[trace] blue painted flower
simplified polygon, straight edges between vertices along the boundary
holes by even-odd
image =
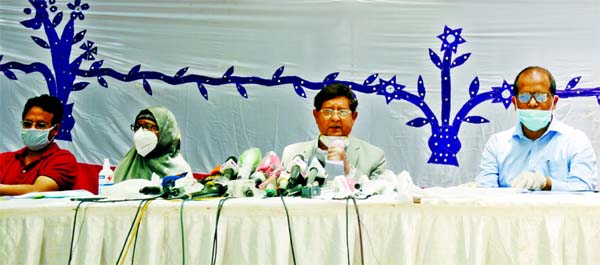
[[[504,80],[502,86],[498,87],[492,87],[493,93],[493,98],[492,103],[502,103],[507,110],[510,105],[511,105],[511,97],[513,94],[513,90],[512,92],[513,85],[509,84],[506,80]]]
[[[89,40],[87,42],[83,43],[79,48],[85,51],[84,56],[83,58],[87,60],[93,60],[95,59],[94,55],[97,55],[97,47],[94,46],[94,42]]]
[[[386,99],[386,103],[388,104],[394,99],[399,99],[401,91],[405,88],[405,86],[401,84],[397,84],[396,81],[396,76],[394,76],[388,81],[381,79],[379,79],[379,83],[377,91],[378,96],[379,95],[384,95]]]
[[[442,42],[442,43],[440,51],[444,51],[447,49],[451,49],[455,54],[457,51],[457,47],[461,44],[466,42],[461,36],[462,28],[461,28],[454,30],[450,28],[447,26],[445,26],[443,33],[437,36]]]
[[[73,10],[73,12],[71,12],[71,18],[75,19],[76,18],[80,18],[78,19],[83,20],[85,17],[83,13],[83,11],[87,10],[89,9],[89,5],[87,3],[81,4],[81,0],[75,0],[75,2],[73,3],[68,3],[67,5],[69,9]]]

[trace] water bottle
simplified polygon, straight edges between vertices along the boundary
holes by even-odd
[[[103,167],[99,173],[98,180],[99,185],[98,190],[98,194],[102,195],[103,193],[103,189],[110,186],[114,184],[114,173],[110,166],[110,162],[108,158],[105,158],[104,161]]]

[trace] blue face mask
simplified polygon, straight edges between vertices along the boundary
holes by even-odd
[[[518,116],[521,123],[527,128],[532,131],[537,131],[547,126],[551,120],[552,114],[552,110],[546,110],[524,109],[517,109]]]
[[[49,138],[49,133],[54,127],[46,129],[33,129],[35,128],[27,129],[21,129],[21,138],[23,142],[27,147],[29,149],[33,151],[37,151],[47,146],[51,141],[47,138]]]

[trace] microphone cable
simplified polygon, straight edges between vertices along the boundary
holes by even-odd
[[[185,232],[183,218],[183,214],[184,204],[187,200],[188,199],[183,199],[180,206],[180,219],[181,235],[182,253],[182,265],[185,265]]]
[[[125,259],[121,260],[122,256],[124,258],[126,257],[132,242],[129,238],[130,238],[132,232],[134,227],[136,227],[136,229],[133,236],[137,236],[137,232],[139,228],[139,224],[141,221],[143,214],[147,208],[148,205],[151,200],[145,199],[144,200],[140,200],[137,210],[129,230],[125,239],[125,241],[119,254],[116,264],[118,265],[122,265]],[[134,259],[132,255],[132,263]],[[142,215],[140,215],[141,211]],[[139,214],[139,218],[138,217]]]
[[[76,223],[77,218],[80,207],[85,201],[80,201],[77,206],[75,210],[73,222],[72,234],[71,235],[70,249],[68,263],[68,265],[70,265],[72,260],[73,249],[74,237],[75,233]]]
[[[347,256],[348,264],[352,263],[351,262],[350,260],[349,239],[349,223],[348,218],[349,220],[348,206],[349,200],[352,199],[355,209],[357,217],[358,227],[359,233],[359,237],[361,260],[361,264],[365,264],[364,261],[363,243],[360,217],[356,200],[353,196],[350,196],[346,197],[346,242]]]
[[[287,221],[288,230],[290,243],[293,261],[293,264],[296,265],[296,261],[294,248],[292,234],[291,229],[291,225],[289,216],[288,209],[285,203],[283,195],[280,192],[280,198],[284,207],[286,215]]]
[[[219,201],[216,216],[215,230],[214,233],[212,250],[211,257],[211,265],[215,265],[216,263],[217,246],[218,238],[218,225],[222,208],[225,202],[226,201],[233,197],[227,197],[220,200]]]
[[[75,210],[73,222],[73,230],[72,228],[70,247],[68,263],[70,265],[73,257],[74,238],[75,234],[77,218],[78,214],[80,208],[84,202],[97,203],[121,202],[130,201],[134,201],[153,200],[160,197],[161,196],[155,196],[157,197],[153,197],[144,199],[130,199],[108,200],[97,200],[89,201],[83,200],[79,201],[79,202]],[[137,212],[136,215],[137,217]]]
[[[146,210],[151,201],[146,201],[143,207],[139,218],[136,224],[136,229],[134,232],[134,239],[131,263],[133,265],[135,254],[137,243],[139,229],[141,221]]]

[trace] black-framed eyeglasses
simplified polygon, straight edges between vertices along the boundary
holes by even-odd
[[[321,109],[320,112],[324,117],[329,118],[333,117],[334,114],[336,114],[341,118],[348,118],[352,113],[352,111],[348,109],[335,110],[331,109]]]
[[[159,128],[155,125],[150,124],[146,123],[144,124],[140,124],[142,125],[136,124],[131,124],[130,126],[131,130],[135,132],[136,131],[140,128],[142,128],[145,130],[154,132],[158,132],[158,130]]]
[[[550,93],[546,92],[537,92],[533,93],[529,92],[522,92],[517,95],[517,100],[521,103],[527,103],[531,100],[532,96],[536,101],[538,103],[542,103],[547,102],[547,101],[550,97]]]
[[[39,129],[47,129],[51,127],[52,127],[52,125],[42,121],[34,122],[29,120],[25,120],[21,122],[21,125],[23,129],[28,129],[32,128]]]

